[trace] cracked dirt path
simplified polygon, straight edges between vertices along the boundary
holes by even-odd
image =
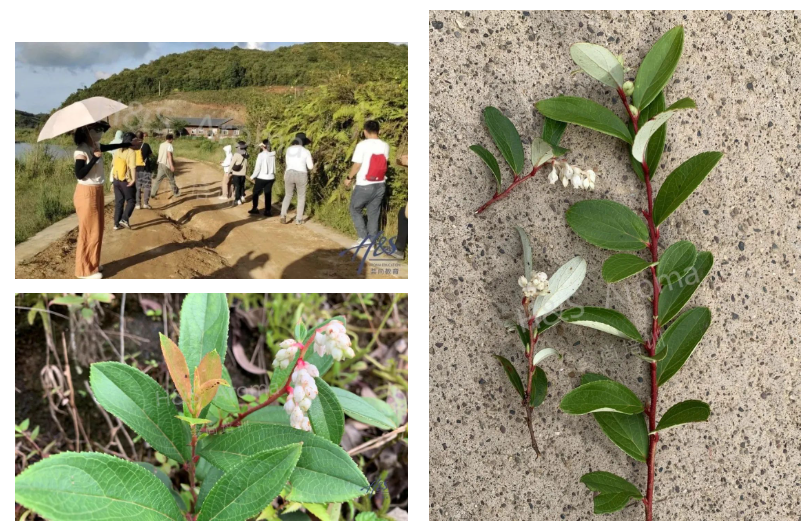
[[[177,179],[182,194],[173,200],[166,182],[162,184],[159,195],[151,201],[152,210],[135,210],[131,219],[132,229],[112,230],[112,203],[106,207],[101,261],[105,278],[355,278],[363,277],[384,278],[406,277],[407,267],[401,262],[388,259],[366,263],[362,273],[358,274],[359,259],[339,255],[353,240],[310,220],[301,226],[280,223],[279,205],[274,206],[273,217],[251,216],[247,212],[251,207],[252,190],[247,191],[248,204],[233,207],[232,202],[217,200],[222,173],[216,167],[187,159],[178,159]],[[15,266],[16,278],[73,278],[77,229],[73,229],[32,258]]]

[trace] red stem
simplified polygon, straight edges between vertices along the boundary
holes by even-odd
[[[196,426],[192,426],[191,453],[191,459],[188,464],[190,489],[192,498],[190,506],[190,513],[194,514],[197,501],[197,495],[195,489],[196,484],[195,477],[196,453],[195,453],[197,441],[197,433]]]
[[[647,221],[650,240],[648,247],[651,252],[653,264],[658,262],[658,249],[659,231],[654,223],[652,189],[648,165],[644,159],[642,165],[647,193],[648,209],[642,212]],[[655,452],[659,437],[658,433],[649,435],[649,444],[647,460],[647,485],[646,494],[643,502],[646,512],[646,520],[651,521],[653,516],[654,472]],[[660,331],[658,313],[660,286],[656,273],[656,264],[650,267],[652,277],[653,291],[652,308],[653,316],[651,340],[644,345],[649,356],[654,358]],[[650,403],[647,409],[648,423],[650,433],[656,429],[656,414],[658,391],[655,362],[650,362],[650,368],[651,390]],[[632,121],[636,134],[638,130],[638,117],[631,113],[627,97],[620,87],[618,93]]]
[[[534,432],[533,427],[532,418],[533,408],[530,404],[530,399],[532,387],[532,378],[535,368],[532,361],[534,348],[536,340],[534,336],[534,320],[531,315],[530,306],[530,302],[527,298],[523,298],[522,302],[525,314],[528,320],[529,348],[525,353],[528,363],[528,381],[526,394],[523,398],[523,405],[526,411],[526,420],[531,439],[532,447],[536,454],[536,458],[539,458],[540,454]]]
[[[494,196],[488,201],[476,210],[474,214],[480,214],[491,205],[501,199],[506,197],[517,185],[527,180],[536,175],[539,169],[545,165],[552,162],[553,158],[538,166],[533,167],[532,171],[528,174],[522,177],[516,174],[511,185],[501,192],[496,192]]]

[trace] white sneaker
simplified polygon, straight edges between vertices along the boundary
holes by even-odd
[[[128,222],[123,220],[122,219],[119,223],[120,226],[127,228],[131,228]]]
[[[371,243],[366,239],[362,238],[358,238],[354,243],[352,247],[370,246]]]
[[[113,228],[113,230],[118,230],[121,228],[117,225],[114,225]]]
[[[101,279],[103,278],[103,274],[102,276],[101,272],[97,272],[88,276],[82,277],[77,277],[80,279]]]
[[[236,205],[242,205],[242,200],[237,200],[236,203]]]
[[[136,204],[135,209],[137,210],[141,209],[141,205],[140,204]]]

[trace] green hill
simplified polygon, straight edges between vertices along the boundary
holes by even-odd
[[[15,110],[15,128],[30,128],[37,129],[42,126],[50,114],[45,113],[41,114],[34,114],[19,110]]]
[[[407,74],[407,46],[387,43],[308,43],[279,48],[273,51],[249,50],[240,48],[196,50],[167,55],[132,70],[128,69],[99,81],[70,95],[62,106],[93,96],[103,96],[126,102],[137,99],[169,94],[174,91],[218,90],[251,86],[289,85],[302,86],[318,86],[335,73],[350,74],[357,83],[386,80],[404,80]]]

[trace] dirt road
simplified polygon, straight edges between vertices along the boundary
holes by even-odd
[[[181,190],[180,197],[172,198],[166,182],[162,183],[159,194],[151,202],[152,210],[135,210],[131,220],[131,229],[112,230],[112,204],[107,206],[101,260],[106,278],[406,278],[407,264],[384,257],[373,257],[373,251],[369,252],[362,272],[358,273],[361,256],[352,258],[353,251],[339,256],[354,240],[310,220],[301,225],[279,223],[280,204],[273,205],[273,217],[253,216],[246,213],[251,207],[252,189],[247,192],[248,204],[233,207],[232,201],[218,201],[221,172],[218,168],[197,161],[178,159],[177,183]],[[74,278],[76,228],[30,259],[17,265],[16,278]],[[287,217],[293,218],[292,210]],[[260,205],[263,210],[263,196]]]

